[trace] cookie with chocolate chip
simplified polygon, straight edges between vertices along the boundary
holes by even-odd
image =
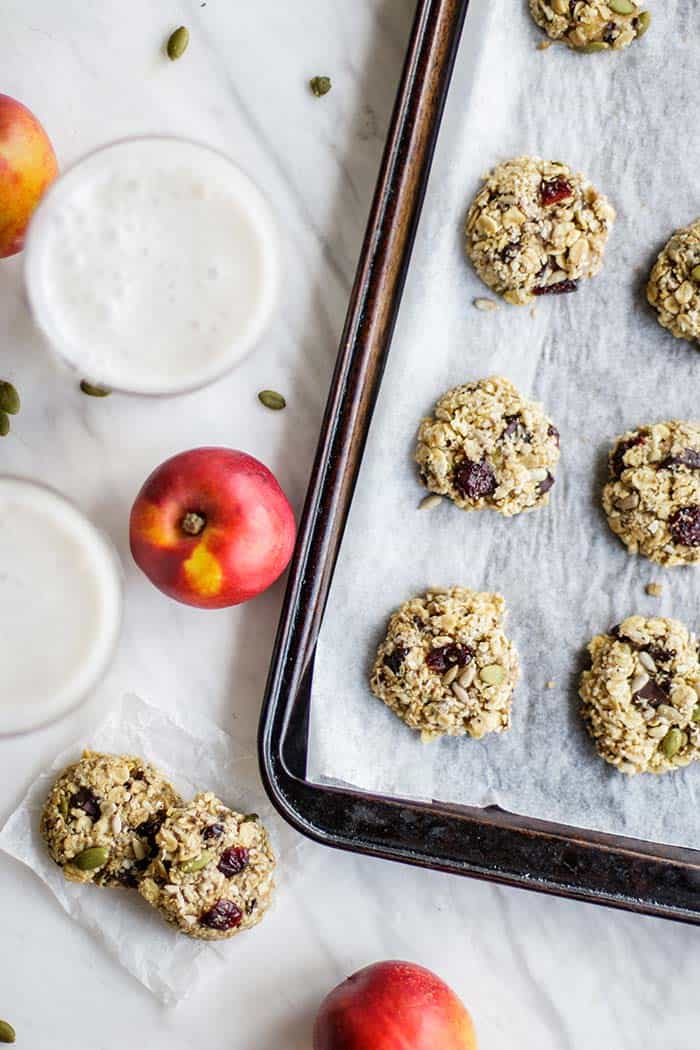
[[[561,162],[543,160],[537,157],[522,156],[499,165],[489,173],[468,212],[466,224],[466,252],[481,280],[509,303],[520,305],[533,302],[535,297],[575,292],[580,279],[594,276],[601,268],[606,245],[616,214],[605,196],[598,192],[585,177]]]
[[[616,438],[609,456],[609,480],[603,490],[602,502],[610,527],[620,538],[630,553],[639,553],[660,564],[674,566],[700,562],[700,423],[672,420],[638,427]]]
[[[155,836],[170,807],[181,802],[180,796],[160,771],[139,757],[85,751],[81,759],[63,771],[53,785],[42,813],[40,828],[52,859],[62,868],[65,878],[71,881],[109,886],[134,887],[155,852]]]
[[[682,767],[698,757],[698,723],[695,718],[700,716],[700,665],[695,636],[680,622],[672,619],[631,616],[605,634],[596,636],[588,646],[592,666],[581,675],[579,694],[581,699],[580,713],[601,757],[624,773],[631,774],[642,772],[664,773]]]
[[[545,505],[548,501],[560,455],[558,430],[539,404],[524,397],[508,379],[494,376],[454,388],[443,395],[437,403],[433,415],[423,421],[420,427],[415,455],[421,481],[430,492],[449,497],[462,510],[492,509],[508,517]]]
[[[647,287],[647,300],[656,309],[658,322],[676,337],[700,343],[700,218],[686,227],[676,231],[659,254],[651,273]]]
[[[481,737],[488,733],[499,733],[510,728],[512,692],[519,677],[519,662],[516,650],[504,633],[505,601],[500,595],[454,587],[449,589],[434,589],[403,604],[390,618],[385,639],[379,646],[370,679],[371,691],[412,729],[419,731],[424,742],[443,735]]]
[[[651,22],[651,15],[632,0],[529,0],[530,11],[534,20],[546,33],[550,39],[563,43],[574,50],[586,53],[594,53],[625,48],[645,33]]]
[[[156,835],[157,854],[139,885],[139,892],[172,925],[190,937],[208,940],[226,939],[257,924],[270,906],[274,887],[275,859],[267,833],[256,814],[245,815],[230,809],[210,792],[198,794],[191,802],[172,809]]]

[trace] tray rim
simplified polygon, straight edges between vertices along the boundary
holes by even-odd
[[[700,925],[700,852],[546,822],[492,808],[483,809],[389,798],[348,788],[313,784],[305,779],[305,734],[315,647],[399,306],[469,0],[418,0],[415,16],[343,330],[285,594],[262,707],[258,738],[259,764],[266,793],[282,817],[304,835],[330,847]]]

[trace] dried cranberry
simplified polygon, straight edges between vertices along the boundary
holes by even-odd
[[[550,489],[555,485],[555,479],[549,471],[547,477],[540,482],[537,487],[539,494],[543,495],[550,491]]]
[[[685,448],[677,455],[668,457],[660,464],[660,468],[673,470],[678,467],[686,467],[693,470],[700,469],[700,452],[690,448]]]
[[[138,888],[138,880],[132,868],[123,868],[125,869],[120,869],[116,876],[118,882],[125,887],[130,888]]]
[[[92,821],[96,821],[100,819],[101,813],[99,802],[93,792],[88,787],[81,787],[72,797],[70,801],[70,807],[83,810]]]
[[[426,656],[426,664],[432,670],[438,673],[443,673],[451,667],[457,665],[464,668],[472,659],[475,653],[469,646],[458,643],[451,643],[444,646],[433,648]]]
[[[247,866],[249,862],[249,853],[247,849],[243,847],[231,847],[223,852],[217,866],[218,870],[228,878],[241,873]]]
[[[691,505],[681,508],[673,514],[669,522],[670,529],[673,540],[678,544],[693,547],[700,546],[700,505]]]
[[[540,196],[541,202],[545,207],[567,199],[573,195],[573,189],[569,181],[562,176],[558,176],[549,180],[542,180],[540,187]]]
[[[501,435],[501,439],[505,440],[511,438],[529,443],[532,439],[531,435],[525,426],[520,416],[516,415],[506,416],[505,421],[507,424]]]
[[[551,294],[559,295],[573,292],[577,290],[577,281],[567,279],[554,284],[543,286],[538,286],[533,289],[533,294],[536,296]]]
[[[477,500],[481,497],[491,495],[497,488],[496,478],[490,465],[484,459],[478,463],[465,459],[456,467],[454,475],[454,485],[464,497],[470,500]]]
[[[222,897],[207,911],[200,916],[200,924],[211,929],[219,931],[226,931],[239,926],[243,917],[242,912],[233,902]]]
[[[609,458],[609,466],[611,474],[613,478],[619,478],[626,466],[624,459],[625,454],[632,448],[644,443],[645,438],[638,436],[618,443]]]
[[[557,428],[551,423],[548,427],[547,433],[549,437],[553,437],[558,448],[560,445],[560,434]]]
[[[633,694],[633,699],[643,701],[653,707],[656,707],[663,703],[666,703],[669,699],[668,694],[662,687],[650,678],[643,687]]]
[[[209,841],[211,839],[218,838],[224,833],[224,825],[217,823],[213,823],[202,830],[202,836],[205,841]]]
[[[145,839],[148,845],[150,854],[155,854],[157,851],[156,836],[162,825],[166,816],[165,810],[159,810],[150,820],[143,822],[135,828],[136,833],[141,839]]]
[[[394,674],[398,674],[408,651],[406,647],[399,645],[390,653],[385,656],[383,662]]]

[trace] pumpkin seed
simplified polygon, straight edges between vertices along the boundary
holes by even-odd
[[[241,823],[251,822],[258,821],[259,817],[257,813],[250,813],[243,816]]]
[[[201,870],[212,860],[214,855],[209,851],[203,851],[198,857],[185,861],[179,865],[179,870],[185,874],[189,874],[197,872]]]
[[[700,722],[700,703],[694,707],[692,715],[692,722],[696,723]]]
[[[321,97],[325,95],[330,91],[332,86],[330,77],[326,76],[315,76],[309,81],[309,85],[312,92],[316,97]]]
[[[90,871],[101,867],[109,861],[110,852],[107,847],[100,846],[87,848],[79,854],[71,861],[72,865],[82,871]]]
[[[4,411],[0,411],[0,436],[4,437],[9,433],[10,429],[10,417]]]
[[[0,1043],[7,1043],[5,1044],[15,1043],[16,1035],[14,1028],[7,1022],[3,1020],[0,1020]]]
[[[8,381],[0,381],[0,410],[11,415],[17,414],[20,410],[20,397],[14,385]]]
[[[640,13],[637,19],[636,30],[636,34],[638,38],[644,35],[649,28],[652,18],[651,12],[644,11]]]
[[[491,685],[497,685],[502,683],[505,677],[505,672],[502,666],[496,664],[492,665],[489,665],[481,669],[479,673],[480,679],[485,683]]]
[[[258,393],[258,399],[264,406],[272,410],[280,410],[286,408],[286,399],[280,394],[273,390],[263,390]]]
[[[69,808],[69,802],[67,797],[63,796],[59,801],[58,807],[61,815],[64,821],[68,820]]]
[[[691,276],[694,281],[700,282],[700,265],[696,265],[691,272]]]
[[[670,729],[661,742],[660,746],[666,758],[670,759],[676,755],[686,741],[685,734],[676,727]]]
[[[608,45],[601,41],[594,41],[575,49],[576,50],[582,53],[594,53],[608,50]]]
[[[92,384],[85,380],[82,380],[80,384],[80,388],[83,393],[89,396],[101,398],[110,395],[111,391],[105,388]]]
[[[634,14],[637,6],[629,0],[607,0],[607,6],[615,13],[623,15]]]
[[[188,29],[184,26],[180,26],[172,33],[167,42],[167,54],[171,61],[175,61],[181,57],[188,47],[190,35]]]

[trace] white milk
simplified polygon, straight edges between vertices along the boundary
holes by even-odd
[[[22,479],[0,476],[0,667],[3,671],[0,692],[0,734],[22,732],[51,721],[69,710],[95,686],[109,663],[118,637],[121,612],[121,577],[115,553],[100,533],[75,507],[54,491]]]
[[[25,251],[25,271],[29,298],[36,320],[56,350],[85,378],[115,389],[144,394],[170,394],[198,387],[222,375],[256,344],[268,322],[276,300],[279,262],[278,241],[271,211],[255,185],[226,157],[206,147],[175,139],[145,138],[117,143],[95,152],[67,171],[45,196],[32,221]]]

